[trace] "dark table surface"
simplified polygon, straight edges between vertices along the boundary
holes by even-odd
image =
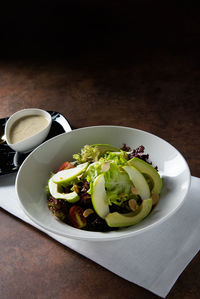
[[[6,117],[23,108],[35,107],[62,113],[75,128],[93,125],[109,124],[127,126],[151,132],[168,141],[180,151],[188,162],[192,175],[200,177],[200,28],[199,14],[195,7],[179,7],[175,2],[159,7],[158,2],[148,6],[148,1],[142,1],[139,6],[137,1],[127,1],[126,5],[119,1],[111,1],[110,5],[97,1],[95,6],[91,0],[84,3],[69,1],[68,6],[63,6],[64,1],[58,1],[57,4],[50,4],[48,10],[44,4],[38,9],[36,4],[27,11],[26,7],[17,7],[15,12],[2,14],[1,23],[2,42],[0,52],[0,118]],[[58,243],[29,225],[0,209],[0,298],[116,298],[158,298],[154,294],[117,276],[91,261]],[[200,280],[200,254],[197,254],[178,279],[167,298],[199,298]]]

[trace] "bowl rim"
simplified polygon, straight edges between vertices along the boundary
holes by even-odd
[[[156,135],[149,132],[143,130],[125,126],[111,125],[99,125],[95,126],[90,126],[78,128],[73,130],[69,132],[65,132],[50,139],[41,144],[30,153],[23,162],[18,171],[15,182],[15,188],[17,195],[19,203],[25,213],[30,219],[47,233],[50,232],[55,234],[58,236],[66,237],[72,239],[78,240],[93,241],[112,241],[134,236],[142,233],[152,228],[156,227],[156,225],[161,224],[177,212],[183,204],[189,192],[190,187],[191,183],[191,174],[189,166],[186,160],[182,154],[171,144],[167,141]],[[151,136],[158,138],[160,141],[165,143],[171,147],[181,156],[184,162],[187,173],[187,184],[185,193],[181,201],[176,208],[171,211],[166,215],[160,219],[156,220],[154,223],[150,224],[145,227],[139,228],[134,231],[127,230],[127,231],[124,230],[122,234],[117,234],[118,231],[101,232],[91,231],[86,231],[74,228],[69,225],[67,226],[74,230],[78,230],[78,232],[86,233],[86,236],[77,236],[73,234],[67,233],[58,232],[57,230],[52,228],[45,225],[41,222],[33,217],[25,208],[21,202],[18,190],[19,190],[19,183],[18,185],[21,170],[28,159],[30,159],[35,153],[37,151],[42,147],[49,143],[53,142],[53,140],[61,138],[67,134],[75,134],[72,132],[85,130],[89,129],[104,128],[108,128],[106,127],[112,128],[111,127],[115,128],[130,129],[143,134],[144,133]],[[114,237],[109,235],[114,232],[115,233]]]

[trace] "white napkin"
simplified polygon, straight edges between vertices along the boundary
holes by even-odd
[[[0,178],[0,206],[4,209],[41,230],[59,242],[76,251],[99,264],[107,269],[129,281],[139,285],[164,298],[168,293],[181,273],[192,259],[198,253],[200,246],[200,216],[200,179],[192,176],[191,188],[188,196],[181,208],[168,220],[156,227],[136,236],[121,240],[101,242],[92,242],[69,239],[46,231],[35,224],[25,215],[18,203],[14,185],[15,181],[15,175],[9,175]]]

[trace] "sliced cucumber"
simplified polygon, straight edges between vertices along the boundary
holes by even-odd
[[[144,200],[150,197],[150,191],[149,186],[146,180],[140,171],[135,168],[136,167],[130,166],[124,166],[123,169],[128,173],[130,180],[131,180],[138,191],[140,196],[141,196],[142,200]]]
[[[78,201],[79,199],[79,195],[74,191],[75,192],[66,193],[62,193],[58,191],[58,184],[54,183],[52,179],[53,178],[51,178],[48,183],[49,191],[52,197],[56,198],[57,199],[62,199],[68,201],[70,203],[74,203]]]
[[[54,183],[59,184],[65,185],[69,182],[73,180],[87,169],[88,165],[88,162],[81,164],[73,168],[68,169],[57,172],[55,175],[53,175],[52,179]]]
[[[105,183],[104,176],[105,175],[101,174],[95,179],[93,186],[93,191],[91,196],[92,200],[92,203],[95,210],[99,217],[103,218],[104,219],[109,212],[109,205],[107,201],[107,197],[105,187]]]

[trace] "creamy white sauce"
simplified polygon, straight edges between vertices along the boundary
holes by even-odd
[[[29,115],[24,117],[23,117],[18,120],[14,122],[10,130],[10,143],[14,144],[30,137],[38,133],[46,127],[47,127],[48,123],[48,121],[44,116],[38,115]]]

